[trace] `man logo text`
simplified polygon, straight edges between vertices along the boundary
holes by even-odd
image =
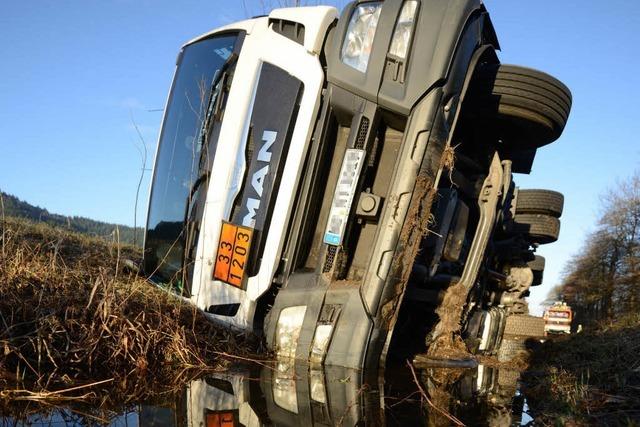
[[[255,221],[256,213],[260,206],[262,194],[263,194],[264,181],[269,171],[270,163],[272,154],[269,150],[275,141],[277,136],[277,132],[264,130],[262,137],[262,144],[259,150],[257,158],[257,162],[265,163],[262,167],[256,170],[251,177],[251,184],[256,193],[258,198],[249,197],[246,202],[245,211],[246,213],[242,221],[242,225],[253,228],[255,227]],[[256,165],[259,167],[260,163]]]

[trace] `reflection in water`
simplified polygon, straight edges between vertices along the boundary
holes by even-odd
[[[511,370],[493,368],[481,365],[475,369],[462,372],[450,369],[428,369],[422,372],[422,382],[435,405],[448,411],[467,424],[476,425],[501,426],[520,425],[525,397],[518,392],[519,372]],[[431,418],[438,421],[442,418],[437,412],[431,411]]]
[[[416,386],[412,372],[408,369],[389,370],[379,384],[361,384],[359,372],[345,368],[331,367],[311,369],[306,365],[282,361],[268,366],[246,366],[233,371],[212,374],[190,382],[175,402],[159,405],[142,404],[110,420],[107,424],[115,426],[201,426],[205,427],[268,426],[345,426],[362,425],[423,426],[452,425],[456,419],[467,425],[507,426],[525,424],[532,420],[522,411],[526,406],[524,398],[518,391],[518,372],[481,365],[472,369],[430,368],[415,372],[421,387]],[[96,420],[68,416],[73,413],[65,408],[48,415],[31,416],[19,422],[12,418],[3,418],[2,425],[79,425]]]

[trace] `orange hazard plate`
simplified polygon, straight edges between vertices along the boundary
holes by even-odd
[[[213,278],[230,284],[239,288],[242,288],[246,265],[249,254],[253,230],[250,228],[239,226],[227,222],[223,222],[216,259]]]
[[[206,427],[233,427],[237,426],[235,414],[234,412],[226,411],[220,411],[222,412],[206,413]]]

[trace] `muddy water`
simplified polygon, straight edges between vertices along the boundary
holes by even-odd
[[[310,369],[306,366],[281,363],[265,366],[240,366],[231,371],[210,375],[190,382],[175,399],[160,404],[140,404],[114,412],[107,419],[99,420],[71,406],[53,408],[45,414],[32,415],[22,419],[2,418],[2,425],[66,426],[104,424],[114,426],[197,426],[215,427],[250,426],[329,426],[378,425],[396,426],[483,425],[496,426],[525,425],[532,421],[526,412],[527,406],[524,396],[519,392],[518,372],[481,366],[472,369],[434,368],[412,371],[408,368],[389,370],[383,378],[363,384],[357,371],[340,368]]]

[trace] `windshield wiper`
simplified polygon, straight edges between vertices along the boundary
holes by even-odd
[[[206,115],[200,128],[198,139],[201,147],[200,157],[198,165],[199,173],[198,177],[191,187],[187,207],[186,217],[188,222],[188,215],[191,208],[191,201],[193,196],[201,184],[209,177],[208,164],[206,166],[204,171],[200,172],[203,169],[202,164],[202,157],[208,152],[208,148],[206,144],[206,138],[208,134],[209,125],[212,117],[217,118],[222,105],[222,88],[226,82],[226,78],[229,70],[235,63],[238,57],[238,53],[232,52],[219,69],[210,86],[210,93],[206,108]],[[220,85],[220,90],[215,89]]]
[[[222,105],[222,99],[223,89],[225,85],[229,70],[235,63],[238,57],[238,53],[232,52],[219,69],[210,86],[209,87],[210,94],[205,109],[206,114],[200,129],[199,141],[203,148],[206,141],[207,132],[210,126],[212,117],[218,120]],[[220,89],[216,90],[219,85]]]

